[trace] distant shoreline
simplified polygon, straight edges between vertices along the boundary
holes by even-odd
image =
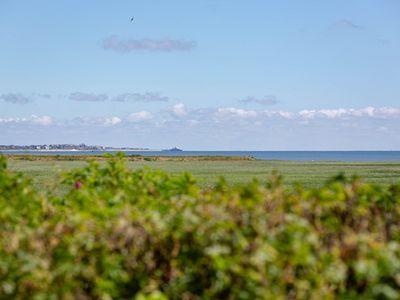
[[[180,151],[144,150],[140,150],[116,149],[102,150],[61,150],[55,149],[45,150],[41,149],[35,150],[0,150],[0,154],[12,156],[14,155],[37,156],[101,156],[108,153],[114,155],[119,152],[123,152],[127,156],[152,156],[156,157],[161,156],[177,156],[181,157],[186,156],[223,156],[221,157],[231,156],[252,157],[259,160],[274,160],[297,161],[332,161],[355,162],[400,162],[400,151],[311,151],[188,151],[190,150]]]
[[[99,149],[93,150],[88,150],[68,149],[51,149],[47,150],[43,149],[36,149],[38,150],[32,149],[9,149],[5,150],[0,150],[0,154],[2,152],[45,152],[43,153],[50,152],[121,152],[125,151],[134,152],[149,152],[160,151],[162,150],[146,149],[109,149],[97,150]]]
[[[151,156],[133,155],[131,156],[126,156],[125,159],[129,161],[252,161],[257,159],[249,156]],[[102,161],[111,159],[115,156],[108,156],[101,154],[85,155],[32,155],[22,154],[6,154],[5,157],[14,160],[41,161],[82,161],[93,160],[91,159]]]

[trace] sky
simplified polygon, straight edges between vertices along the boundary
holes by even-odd
[[[400,150],[400,0],[301,0],[132,0],[126,1],[82,0],[0,0],[0,144],[49,144],[64,143],[160,149],[176,146],[186,150]]]

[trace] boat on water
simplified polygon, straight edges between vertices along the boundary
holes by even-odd
[[[183,150],[176,147],[174,147],[170,149],[164,149],[161,151],[174,152],[179,152],[183,151]]]

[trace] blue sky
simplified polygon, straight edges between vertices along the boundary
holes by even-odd
[[[328,1],[306,0],[301,1],[233,0],[53,1],[1,0],[0,5],[0,144],[80,143],[122,146],[161,148],[173,146],[196,150],[381,150],[400,149],[400,26],[400,2],[395,0],[332,0]]]

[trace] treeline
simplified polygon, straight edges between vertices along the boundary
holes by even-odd
[[[44,194],[34,189],[29,178],[8,171],[5,157],[0,159],[0,299],[400,299],[400,184],[387,187],[365,184],[358,180],[337,176],[318,189],[305,189],[300,186],[287,190],[282,186],[280,176],[275,174],[264,183],[256,181],[240,186],[230,186],[222,178],[214,188],[202,190],[190,174],[174,177],[159,171],[147,169],[133,171],[126,168],[122,157],[117,157],[102,164],[94,161],[84,168],[65,174],[65,183],[70,186],[68,193],[61,197]]]

